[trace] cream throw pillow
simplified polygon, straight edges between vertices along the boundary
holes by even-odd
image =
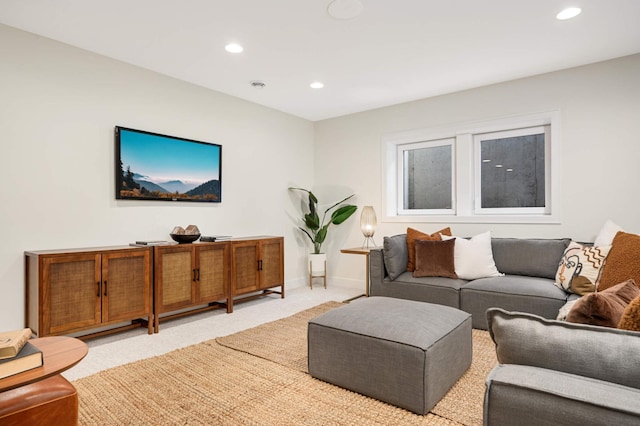
[[[623,229],[618,225],[611,220],[607,220],[598,234],[594,241],[594,246],[611,246],[612,242],[618,231],[623,231]]]
[[[504,275],[497,270],[493,256],[491,245],[491,235],[489,230],[487,232],[477,235],[469,239],[441,235],[443,240],[456,239],[454,253],[455,271],[460,279],[470,280],[488,277],[495,277]]]

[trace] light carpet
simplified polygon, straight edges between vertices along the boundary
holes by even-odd
[[[197,425],[302,425],[353,424],[386,425],[391,424],[424,425],[482,425],[482,404],[485,378],[496,363],[495,350],[487,332],[473,330],[474,350],[472,366],[428,415],[420,416],[407,411],[312,378],[306,372],[306,328],[308,320],[342,304],[330,301],[292,316],[224,337],[176,350],[166,354],[110,369],[75,381],[80,398],[79,425],[164,425],[174,424]]]

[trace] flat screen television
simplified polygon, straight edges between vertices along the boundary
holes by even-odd
[[[116,199],[129,200],[150,200],[204,202],[221,202],[221,145],[116,126],[115,131],[115,177]]]

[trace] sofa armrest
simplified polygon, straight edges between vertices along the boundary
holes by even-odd
[[[490,334],[495,344],[498,361],[502,364],[511,364],[526,365],[578,375],[615,383],[634,388],[640,389],[640,371],[637,367],[637,357],[640,352],[640,332],[635,332],[545,319],[536,315],[510,312],[497,308],[487,309],[487,317]]]
[[[369,262],[370,294],[373,295],[380,294],[381,287],[386,274],[383,255],[383,248],[374,248],[370,250],[369,257]]]
[[[640,390],[608,382],[566,373],[534,367],[517,365],[499,365],[487,376],[483,415],[486,426],[517,424],[521,426],[562,423],[586,426],[593,425],[637,425],[640,420],[640,406],[637,402],[640,397]]]

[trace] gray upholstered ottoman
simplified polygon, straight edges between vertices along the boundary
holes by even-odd
[[[470,366],[472,357],[471,317],[468,313],[446,306],[386,297],[372,297],[365,299],[359,299],[345,306],[334,309],[309,321],[308,330],[308,361],[309,373],[314,377],[420,414],[425,414],[435,405]]]

